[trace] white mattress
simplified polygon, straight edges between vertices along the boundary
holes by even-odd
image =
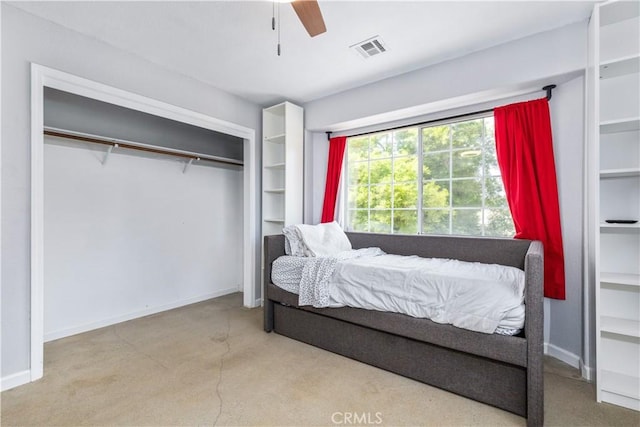
[[[454,260],[385,254],[373,256],[363,252],[363,256],[348,256],[333,262],[329,278],[324,285],[328,293],[328,300],[317,306],[336,307],[345,306],[400,313],[481,332],[511,335],[519,333],[524,324],[524,272],[516,268],[492,264],[471,263]],[[284,256],[274,261],[272,268],[272,282],[283,289],[301,295],[300,286],[313,264],[323,260],[316,258]]]

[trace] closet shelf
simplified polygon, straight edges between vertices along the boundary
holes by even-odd
[[[69,139],[84,142],[111,146],[109,152],[114,148],[121,148],[142,151],[150,153],[161,154],[190,159],[190,162],[203,160],[242,166],[244,161],[239,160],[199,153],[147,144],[126,140],[106,137],[51,127],[44,127],[44,135],[59,138]]]
[[[634,131],[640,129],[640,117],[632,117],[614,120],[600,121],[600,133],[605,134]]]
[[[634,286],[640,288],[640,274],[611,273],[609,272],[601,272],[600,277],[600,282],[603,283],[617,284],[621,285]]]
[[[600,79],[607,79],[640,72],[640,54],[636,54],[611,60],[605,61],[600,64]]]
[[[600,171],[600,177],[604,179],[609,178],[618,178],[629,177],[640,176],[640,168],[622,168],[618,169],[609,169]]]
[[[626,319],[609,316],[601,316],[600,321],[601,331],[621,335],[640,338],[640,322],[635,320]]]

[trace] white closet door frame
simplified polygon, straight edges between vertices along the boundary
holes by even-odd
[[[192,125],[242,138],[244,142],[243,190],[244,195],[243,212],[244,237],[243,246],[243,277],[244,307],[255,307],[260,305],[260,300],[256,298],[256,260],[259,236],[256,227],[257,221],[255,173],[256,169],[255,130],[229,122],[99,83],[37,64],[31,63],[31,331],[30,372],[31,382],[43,377],[44,315],[44,276],[43,272],[44,242],[43,228],[44,220],[44,87],[52,88]]]

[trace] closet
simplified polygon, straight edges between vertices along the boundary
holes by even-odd
[[[138,317],[242,290],[243,274],[243,139],[236,137],[45,87],[44,109],[44,338],[48,341]]]
[[[640,410],[640,227],[640,82],[640,4],[636,1],[612,1],[595,5],[589,28],[588,110],[588,159],[589,233],[589,268],[595,293],[596,383],[597,400]]]

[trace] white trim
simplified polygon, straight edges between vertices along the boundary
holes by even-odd
[[[234,287],[199,296],[177,301],[167,304],[151,307],[141,310],[120,315],[74,327],[59,330],[48,333],[44,335],[44,341],[47,342],[109,326],[119,323],[147,316],[169,310],[193,304],[237,292],[237,288]]]
[[[31,68],[31,339],[30,372],[31,382],[43,377],[44,308],[43,249],[44,192],[43,103],[44,86],[166,118],[235,136],[244,139],[244,151],[245,155],[243,173],[244,199],[243,211],[244,223],[244,262],[243,277],[244,305],[248,307],[256,307],[256,281],[255,262],[258,238],[256,234],[256,189],[255,180],[256,162],[255,129],[249,128],[166,103],[89,80],[51,68],[32,63]]]
[[[580,369],[581,363],[580,357],[572,353],[554,345],[548,343],[544,343],[544,354],[548,355],[557,359],[577,369]]]
[[[31,70],[32,74],[31,83],[31,228],[30,232],[31,238],[30,250],[31,260],[31,347],[30,362],[31,382],[42,378],[44,358],[43,348],[44,344],[44,270],[43,266],[44,238],[43,232],[44,216],[44,163],[43,128],[44,100],[45,70],[32,63]]]
[[[29,383],[31,380],[31,373],[29,370],[25,370],[0,378],[0,391],[4,392],[5,391],[16,387],[22,385]]]
[[[586,365],[582,359],[580,361],[580,369],[582,378],[590,382],[592,382],[595,378],[595,369],[591,367]]]

